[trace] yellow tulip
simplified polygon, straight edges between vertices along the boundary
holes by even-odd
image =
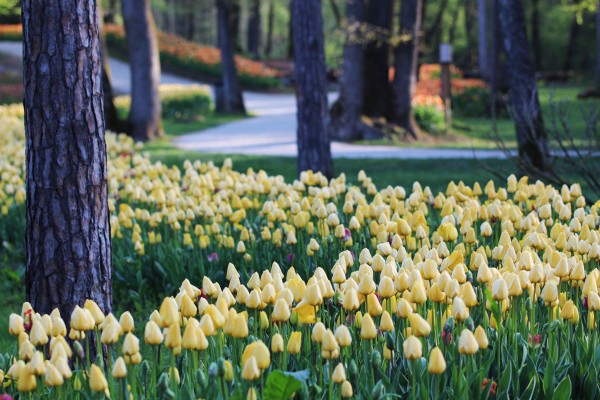
[[[93,364],[92,363],[90,371],[90,379],[89,381],[90,389],[95,392],[105,392],[108,388],[108,384],[103,372],[97,365]]]
[[[144,334],[144,339],[146,344],[153,345],[159,345],[163,343],[164,338],[162,333],[157,323],[151,320],[146,323]]]
[[[45,379],[44,379],[46,386],[51,387],[55,387],[62,386],[64,382],[64,378],[60,372],[53,364],[49,363],[46,367],[45,375]]]
[[[415,336],[410,336],[403,342],[404,357],[410,360],[415,360],[422,357],[422,345],[419,339]]]
[[[254,356],[250,356],[243,362],[242,377],[244,380],[253,381],[259,378],[261,374],[261,371],[258,366],[256,358]]]
[[[459,339],[458,348],[460,354],[469,355],[475,354],[478,351],[479,347],[478,343],[475,337],[471,331],[467,329],[463,329]]]
[[[444,356],[439,347],[436,347],[431,350],[429,359],[428,368],[429,373],[434,374],[441,374],[445,372],[446,368],[446,364]]]
[[[298,331],[296,331],[291,333],[287,346],[287,352],[290,354],[297,354],[300,352],[302,341],[302,333]]]
[[[365,314],[362,319],[362,324],[360,333],[360,337],[365,340],[371,340],[377,338],[377,329],[370,315],[369,314]]]
[[[346,381],[346,375],[344,366],[342,363],[338,363],[333,372],[332,378],[334,383],[338,383],[338,384],[342,383]]]

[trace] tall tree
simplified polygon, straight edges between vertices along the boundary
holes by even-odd
[[[331,154],[329,134],[326,125],[327,112],[326,71],[321,0],[292,0],[293,30],[293,35],[295,54],[295,64],[297,107],[297,128],[298,168],[299,172],[308,170],[319,171],[329,177],[333,175],[333,167]]]
[[[117,112],[114,102],[114,98],[112,88],[110,66],[108,60],[108,48],[106,44],[106,33],[104,21],[109,16],[114,17],[115,9],[109,10],[109,13],[103,13],[101,2],[97,6],[99,15],[104,17],[99,18],[99,28],[101,40],[102,62],[102,80],[104,99],[105,129],[117,132],[123,132],[127,130],[123,123],[122,124]],[[115,7],[115,4],[110,4],[110,6]]]
[[[488,44],[489,46],[488,37],[488,29],[487,31],[488,23],[487,0],[478,0],[478,15],[477,19],[478,27],[478,58],[479,74],[485,79],[489,79],[489,67]]]
[[[525,168],[540,171],[549,171],[551,167],[548,148],[547,136],[543,121],[539,100],[533,65],[528,43],[523,6],[521,0],[498,0],[500,27],[501,27],[503,48],[506,55],[506,63],[512,108],[518,146],[519,161]]]
[[[359,32],[359,28],[364,18],[364,0],[346,0],[346,38],[342,71],[340,78],[340,92],[338,100],[331,109],[331,136],[338,140],[348,142],[361,138],[361,118],[363,111],[363,63],[364,51]]]
[[[465,33],[467,42],[468,62],[468,68],[473,69],[477,67],[477,63],[476,56],[477,52],[476,41],[476,35],[474,31],[475,26],[474,26],[477,16],[477,11],[476,0],[465,0],[464,5],[465,19],[464,17],[465,25]]]
[[[576,51],[576,46],[581,29],[581,26],[576,15],[575,12],[571,18],[571,24],[569,34],[569,38],[567,44],[565,58],[563,65],[563,71],[567,72],[571,70],[573,66],[573,59],[575,55]],[[579,0],[572,1],[574,7],[577,7],[580,2]]]
[[[222,80],[222,88],[217,100],[217,112],[232,113],[245,113],[245,108],[242,95],[241,86],[238,79],[234,57],[234,52],[233,33],[235,30],[232,22],[231,11],[234,4],[237,0],[217,0],[218,41],[221,52]]]
[[[140,141],[146,141],[162,135],[161,116],[161,106],[159,93],[160,71],[160,64],[156,32],[150,6],[150,0],[122,0],[122,11],[125,27],[129,61],[131,70],[131,106],[129,116],[130,131],[134,139]]]
[[[531,21],[531,36],[533,52],[533,62],[535,71],[542,71],[542,48],[540,36],[540,19],[539,4],[539,0],[532,0]]]
[[[275,8],[275,0],[270,0],[267,21],[266,45],[265,46],[265,55],[268,59],[270,57],[273,49],[273,38],[274,30]]]
[[[596,87],[600,88],[600,2],[598,2],[596,6],[596,60],[595,81]]]
[[[248,20],[247,50],[255,59],[259,59],[259,53],[261,34],[261,15],[260,11],[261,5],[261,0],[251,0],[250,8],[250,12]]]
[[[74,305],[82,305],[87,298],[94,299],[105,313],[111,311],[111,285],[112,273],[107,181],[107,161],[104,131],[101,43],[98,25],[99,17],[95,1],[79,0],[22,0],[23,31],[24,97],[26,142],[26,189],[26,267],[27,298],[37,312],[48,313],[57,307],[67,323]]]
[[[368,29],[373,33],[370,36],[375,38],[366,43],[364,61],[364,114],[372,117],[381,117],[390,118],[392,115],[392,91],[389,79],[390,59],[390,49],[389,40],[391,35],[393,8],[393,0],[369,0],[366,10],[366,21],[368,25]]]
[[[416,84],[416,75],[417,71],[419,38],[421,27],[421,22],[422,0],[403,0],[400,9],[400,16],[399,37],[403,38],[395,48],[395,71],[393,83],[394,97],[393,103],[394,107],[393,120],[409,134],[415,139],[417,136],[417,128],[412,113],[411,103]]]

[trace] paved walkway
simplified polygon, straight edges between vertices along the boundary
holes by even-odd
[[[254,117],[226,124],[199,132],[182,135],[173,141],[175,146],[182,149],[211,153],[282,156],[297,156],[296,137],[296,102],[294,94],[277,94],[245,92],[244,97],[247,110],[256,116]],[[498,150],[482,150],[427,148],[405,148],[393,146],[374,146],[350,144],[334,142],[331,147],[334,158],[388,158],[411,159],[446,158],[505,158],[505,154]],[[116,93],[130,93],[130,70],[128,64],[111,58],[109,62],[111,70],[113,88]],[[0,52],[22,57],[22,47],[20,42],[0,42]],[[161,84],[198,84],[199,82],[162,72]],[[329,97],[330,102],[335,100],[336,95],[332,93]]]

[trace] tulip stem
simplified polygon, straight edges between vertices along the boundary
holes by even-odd
[[[333,398],[333,374],[332,359],[330,359],[329,362],[329,396],[329,400],[332,400]]]
[[[153,365],[151,369],[152,394],[153,396],[151,397],[155,398],[157,393],[156,392],[157,380],[156,373],[159,366],[159,364],[157,350],[156,346],[151,346],[152,348],[152,359]]]
[[[411,383],[411,399],[416,400],[416,374],[417,360],[413,360],[412,363]]]

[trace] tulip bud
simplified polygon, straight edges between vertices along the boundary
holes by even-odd
[[[408,360],[415,360],[422,357],[422,344],[416,336],[410,336],[404,341],[403,345],[404,355]]]
[[[461,334],[459,340],[459,354],[470,355],[474,354],[478,351],[479,347],[478,343],[475,337],[471,331],[467,329],[464,329]]]

